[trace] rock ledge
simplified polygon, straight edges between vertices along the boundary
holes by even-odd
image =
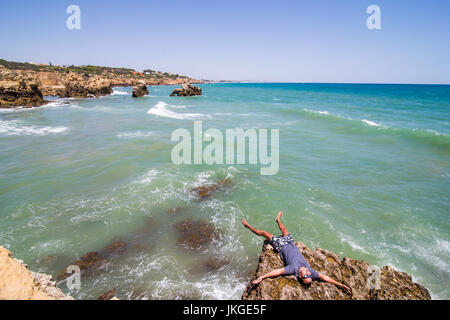
[[[252,285],[251,281],[262,275],[267,273],[274,269],[283,267],[283,263],[278,254],[273,251],[273,247],[266,241],[263,245],[257,268],[245,290],[242,296],[242,300],[344,300],[348,299],[359,300],[431,300],[430,294],[427,289],[421,285],[413,282],[411,276],[405,273],[394,270],[391,266],[386,266],[379,270],[378,284],[374,275],[376,268],[361,260],[355,260],[345,257],[343,259],[329,251],[319,248],[314,251],[310,250],[302,242],[296,242],[297,246],[313,268],[337,281],[345,284],[352,288],[352,296],[347,294],[339,288],[329,283],[314,281],[308,288],[299,282],[294,275],[266,279],[256,286]]]

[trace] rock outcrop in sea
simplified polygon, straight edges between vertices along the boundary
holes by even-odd
[[[1,246],[0,247],[0,300],[73,300],[73,298],[64,294],[60,289],[56,287],[56,283],[52,280],[51,276],[44,274],[31,272],[23,262],[14,258],[10,251]]]
[[[284,266],[279,254],[275,253],[269,242],[265,241],[263,245],[257,268],[251,280],[244,291],[242,300],[343,300],[347,299],[360,300],[427,300],[432,299],[427,289],[421,285],[413,282],[411,276],[406,273],[394,270],[391,266],[386,266],[378,270],[364,261],[351,259],[346,257],[342,259],[337,255],[329,251],[319,248],[313,251],[309,249],[301,242],[296,243],[301,252],[314,269],[352,288],[352,296],[334,285],[324,282],[315,281],[309,286],[302,285],[293,275],[265,279],[256,286],[251,283],[254,279],[276,269]]]
[[[141,80],[138,84],[133,87],[132,92],[132,97],[137,98],[142,97],[149,94],[145,81]]]
[[[177,88],[169,95],[172,96],[193,96],[202,95],[202,89],[198,87],[194,86],[190,84],[184,84],[183,83],[182,88]]]

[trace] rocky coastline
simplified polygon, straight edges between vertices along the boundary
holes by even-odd
[[[29,107],[39,107],[49,102],[44,99],[45,96],[50,96],[64,98],[79,98],[98,97],[108,95],[113,92],[113,87],[126,86],[171,85],[198,83],[204,83],[205,81],[174,74],[164,73],[158,71],[146,70],[142,73],[131,69],[94,66],[82,66],[56,67],[48,65],[37,65],[26,63],[11,62],[0,59],[0,108]],[[138,95],[146,92],[141,90]]]
[[[14,258],[10,251],[1,246],[0,247],[0,300],[73,300],[73,298],[64,294],[56,285],[51,276],[44,274],[31,272],[22,261]]]
[[[410,275],[388,266],[378,269],[364,261],[339,256],[327,250],[319,248],[315,250],[310,249],[300,242],[295,242],[298,248],[314,269],[351,288],[351,295],[329,283],[317,281],[308,286],[303,285],[292,275],[265,279],[257,285],[252,284],[253,280],[275,269],[283,267],[283,262],[268,241],[264,241],[257,266],[252,276],[249,276],[248,283],[242,295],[242,300],[431,300],[430,292],[422,285],[414,282]],[[61,292],[49,275],[34,273],[28,270],[23,262],[13,258],[12,253],[0,246],[0,299],[72,299]],[[154,218],[150,218],[143,226],[127,235],[113,238],[110,243],[96,251],[88,252],[74,260],[70,265],[78,266],[83,276],[94,278],[100,275],[113,260],[125,254],[134,254],[138,253],[151,254],[152,248],[152,234],[160,227]],[[212,245],[222,238],[222,231],[209,221],[200,219],[187,219],[173,223],[172,228],[177,237],[176,247],[194,255]],[[233,185],[232,179],[222,179],[211,184],[197,186],[189,191],[197,201],[203,201]],[[217,272],[229,263],[229,258],[217,255],[200,262],[197,269],[206,272]],[[98,299],[115,300],[118,288],[113,288],[101,295]],[[63,281],[71,274],[65,268],[55,275],[56,280]],[[177,207],[167,211],[170,216],[176,215],[183,211],[184,207]],[[137,300],[143,296],[134,296]]]
[[[329,251],[319,248],[313,251],[308,248],[301,242],[297,242],[296,245],[314,269],[350,287],[352,291],[351,296],[341,289],[331,284],[324,282],[315,281],[309,286],[302,285],[293,275],[265,279],[257,285],[251,284],[254,279],[276,269],[284,266],[279,254],[275,253],[269,242],[265,240],[257,267],[242,296],[242,300],[430,300],[431,296],[425,287],[414,282],[411,276],[406,273],[398,271],[390,266],[385,266],[379,270],[362,260],[355,260],[347,257],[343,258]]]

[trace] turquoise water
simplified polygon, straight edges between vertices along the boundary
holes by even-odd
[[[246,284],[257,263],[262,241],[241,226],[240,221],[243,217],[256,227],[278,234],[274,219],[279,210],[285,211],[284,221],[291,234],[311,248],[321,247],[341,255],[364,260],[379,267],[389,264],[412,275],[414,280],[426,286],[434,298],[450,299],[450,220],[450,86],[415,85],[299,84],[202,84],[204,95],[200,97],[167,97],[174,88],[169,86],[150,87],[150,96],[139,99],[130,98],[131,88],[116,88],[113,95],[96,99],[78,99],[58,100],[48,106],[32,109],[0,110],[0,244],[10,249],[32,269],[56,275],[66,266],[89,251],[99,251],[118,237],[131,244],[140,244],[140,250],[129,250],[110,259],[102,270],[90,276],[83,276],[81,288],[68,290],[64,282],[59,284],[62,289],[77,298],[91,299],[116,286],[121,299],[239,299]],[[193,132],[193,120],[203,120],[203,129],[252,128],[280,129],[280,167],[277,176],[260,176],[260,165],[173,165],[170,156],[175,143],[170,140],[171,133],[180,127]],[[222,238],[200,251],[190,251],[179,247],[173,224],[187,219],[210,221],[220,232]],[[232,183],[201,202],[192,196],[191,188],[231,177]],[[217,256],[228,261],[219,271],[209,271],[202,267],[208,258]],[[175,213],[167,212],[173,208],[179,208]]]

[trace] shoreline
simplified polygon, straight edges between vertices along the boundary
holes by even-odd
[[[138,72],[132,69],[104,67],[98,66],[84,66],[56,67],[45,65],[33,65],[26,63],[9,62],[0,59],[0,108],[12,108],[21,106],[25,108],[42,106],[50,102],[44,100],[43,96],[66,98],[72,97],[77,98],[99,97],[111,94],[114,87],[135,86],[140,84],[149,85],[175,85],[207,83],[209,81],[196,79],[176,74],[163,73],[158,71],[148,70],[144,72]]]

